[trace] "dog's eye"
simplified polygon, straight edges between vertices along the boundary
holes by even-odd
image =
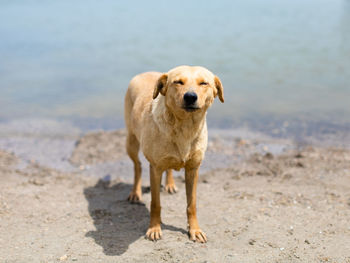
[[[182,80],[177,80],[173,82],[174,84],[183,85],[184,84]]]
[[[202,81],[202,83],[201,81],[199,85],[204,86],[204,85],[208,85],[208,82]]]

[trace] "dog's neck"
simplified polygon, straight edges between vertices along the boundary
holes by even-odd
[[[185,116],[180,117],[175,115],[169,108],[166,104],[164,96],[158,96],[152,103],[152,113],[154,117],[154,120],[158,126],[161,132],[171,136],[172,138],[176,138],[177,136],[181,136],[186,139],[193,140],[199,135],[206,124],[206,111],[194,112]]]

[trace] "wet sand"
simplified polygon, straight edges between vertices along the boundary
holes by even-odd
[[[350,262],[350,151],[346,149],[316,146],[300,145],[288,140],[280,140],[245,130],[209,130],[210,136],[208,151],[201,170],[198,191],[198,216],[201,227],[207,234],[209,241],[205,245],[189,241],[186,231],[186,207],[183,171],[177,173],[176,182],[180,192],[171,195],[163,191],[161,195],[163,240],[152,242],[144,239],[144,234],[148,226],[150,197],[147,161],[143,160],[143,204],[131,205],[126,200],[132,184],[132,166],[124,150],[125,131],[101,131],[85,134],[65,123],[60,123],[51,132],[26,124],[26,133],[15,133],[18,124],[7,125],[0,137],[0,262]],[[52,127],[52,123],[48,122],[46,127]]]

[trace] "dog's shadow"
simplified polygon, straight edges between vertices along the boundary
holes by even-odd
[[[86,236],[94,239],[96,243],[102,247],[106,255],[120,255],[127,251],[130,244],[144,236],[149,224],[149,211],[144,204],[130,204],[126,199],[132,188],[132,184],[120,183],[111,186],[110,181],[104,181],[100,179],[95,185],[84,189],[84,195],[88,202],[88,207],[89,213],[94,223],[96,230],[87,232]],[[187,233],[184,229],[178,228],[173,226],[162,224],[162,228],[183,233]],[[149,192],[149,188],[143,188],[141,192],[145,193]]]

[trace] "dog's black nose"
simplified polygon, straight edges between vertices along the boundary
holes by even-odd
[[[186,92],[184,95],[184,100],[187,105],[189,105],[193,104],[197,101],[197,97],[198,98],[196,93],[192,92]]]

